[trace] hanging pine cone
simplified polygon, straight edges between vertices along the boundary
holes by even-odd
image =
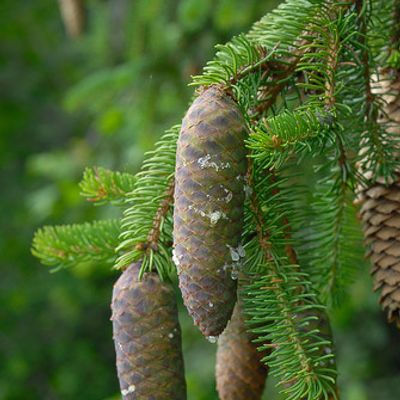
[[[69,36],[73,38],[79,36],[83,33],[85,25],[85,20],[86,18],[84,5],[83,0],[59,0],[59,4],[62,18],[67,32]]]
[[[143,399],[172,400],[186,400],[186,389],[183,360],[181,346],[181,333],[178,318],[176,301],[174,291],[169,284],[161,282],[156,273],[145,273],[141,281],[137,280],[141,263],[135,263],[125,270],[114,286],[112,305],[112,315],[114,338],[117,361],[117,368],[123,400]]]
[[[235,102],[218,87],[213,86],[203,92],[193,103],[183,120],[177,147],[174,222],[174,260],[177,266],[180,286],[186,307],[203,334],[211,339],[223,331],[231,315],[236,300],[236,282],[232,280],[231,273],[235,273],[243,253],[239,243],[243,223],[244,179],[246,171],[246,156],[244,142],[246,131],[243,116]]]
[[[265,353],[261,353],[257,350],[257,346],[252,342],[253,336],[247,332],[242,311],[242,307],[237,303],[234,309],[231,320],[218,341],[218,346],[216,358],[216,380],[217,390],[221,400],[256,400],[261,399],[268,372],[268,369],[261,360]]]
[[[380,290],[380,303],[387,314],[389,322],[396,322],[400,328],[400,179],[387,185],[382,177],[369,187],[360,189],[359,200],[362,204],[360,215],[362,220],[365,240],[370,249],[368,253],[373,263],[372,274],[374,281],[374,290]],[[384,113],[377,122],[389,125],[387,130],[391,133],[400,134],[400,76],[398,72],[396,78],[390,80],[390,75],[383,74],[385,78],[373,86],[374,92],[380,94],[385,102]],[[369,179],[368,171],[364,174]]]

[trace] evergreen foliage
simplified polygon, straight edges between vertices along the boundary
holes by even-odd
[[[171,244],[172,230],[170,210],[173,196],[173,177],[175,166],[176,141],[179,133],[180,126],[175,126],[164,134],[160,141],[156,143],[155,150],[147,153],[147,157],[143,164],[141,171],[136,175],[137,181],[134,189],[127,198],[127,202],[134,204],[125,210],[122,225],[121,242],[117,249],[124,253],[117,260],[116,268],[122,268],[134,261],[142,259],[141,274],[145,271],[151,271],[154,266],[163,278],[167,277],[171,264]]]
[[[378,123],[378,115],[383,112],[384,97],[373,92],[370,78],[380,79],[379,69],[394,61],[394,53],[382,60],[387,40],[378,37],[377,32],[391,32],[393,2],[372,0],[360,1],[308,1],[288,0],[253,26],[249,32],[235,37],[225,45],[218,45],[215,58],[206,65],[202,74],[193,78],[193,85],[202,88],[217,84],[239,104],[250,133],[247,143],[249,166],[246,178],[245,222],[242,237],[246,255],[244,270],[250,283],[242,288],[249,327],[256,335],[260,350],[272,350],[263,360],[277,378],[281,392],[290,400],[303,399],[337,399],[336,374],[332,338],[315,322],[328,310],[327,306],[338,306],[361,262],[360,229],[352,202],[356,186],[380,177],[390,182],[398,168],[398,139],[385,124]],[[102,169],[87,169],[81,184],[83,195],[93,202],[109,202],[125,207],[121,221],[43,228],[34,237],[33,252],[46,265],[69,266],[84,261],[115,262],[115,268],[124,269],[133,262],[142,260],[140,275],[155,269],[163,280],[176,274],[172,259],[172,219],[176,143],[181,126],[177,125],[167,131],[152,151],[147,154],[141,170],[135,177]],[[311,164],[312,175],[311,183],[298,174],[295,168],[307,162]],[[367,177],[361,173],[366,169],[372,172]]]
[[[272,261],[263,265],[263,271],[259,265],[257,276],[263,277],[254,279],[254,283],[245,289],[249,292],[247,312],[251,315],[250,325],[258,326],[252,331],[258,335],[257,343],[262,343],[260,350],[272,350],[271,354],[266,356],[263,361],[271,368],[271,373],[277,377],[283,393],[291,400],[307,398],[318,399],[335,398],[335,389],[336,371],[332,367],[334,355],[330,351],[332,344],[331,340],[323,337],[316,322],[320,319],[319,311],[323,309],[316,298],[316,293],[312,291],[307,275],[300,272],[296,266],[286,264],[279,265]]]
[[[120,231],[120,222],[117,220],[103,220],[90,223],[55,226],[46,226],[38,230],[33,238],[32,253],[41,260],[44,265],[48,265],[57,268],[71,267],[83,262],[91,262],[106,263],[112,265],[115,260],[115,249],[118,243],[118,238]]]
[[[91,168],[87,168],[84,172],[82,180],[79,185],[81,190],[81,194],[89,201],[100,205],[103,204],[110,203],[116,205],[124,205],[129,192],[133,190],[136,177],[128,173],[115,172],[101,167],[93,167]]]

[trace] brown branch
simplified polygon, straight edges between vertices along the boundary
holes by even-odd
[[[372,91],[370,83],[370,70],[369,55],[366,46],[367,24],[365,16],[362,14],[363,8],[364,0],[356,0],[355,5],[359,20],[360,42],[363,48],[362,53],[362,61],[364,68],[365,93],[366,95],[366,108],[365,115],[367,120],[370,120],[370,115],[372,107],[375,97]]]
[[[254,172],[254,160],[250,157],[248,163],[247,178],[247,182],[252,190],[250,197],[250,207],[253,213],[255,220],[256,230],[258,238],[259,244],[263,251],[265,256],[268,260],[272,260],[272,256],[270,252],[271,247],[269,241],[270,237],[270,233],[268,231],[264,231],[264,228],[267,227],[266,221],[264,219],[262,211],[259,205],[257,194],[255,188],[253,176]]]
[[[308,51],[302,46],[307,42],[303,40],[298,43],[298,46],[289,59],[276,60],[270,63],[270,68],[265,75],[276,72],[273,81],[280,81],[280,83],[276,83],[272,86],[269,86],[262,95],[260,104],[255,107],[251,117],[254,122],[271,107],[276,101],[279,94],[287,84],[287,80],[294,73],[299,61],[300,61],[302,55]]]
[[[339,39],[336,31],[336,34],[333,38],[332,34],[329,38],[328,47],[327,77],[325,85],[325,103],[328,108],[332,108],[336,103],[335,90],[335,75],[338,65],[339,56],[338,58],[339,48]]]
[[[229,80],[230,86],[234,85],[240,80],[254,72],[258,69],[263,70],[267,73],[273,69],[274,64],[274,60],[270,60],[272,56],[279,47],[280,43],[277,43],[271,51],[268,54],[263,46],[259,46],[258,50],[261,58],[257,63],[241,67],[237,74]]]
[[[158,208],[153,220],[153,226],[149,233],[147,237],[147,241],[145,244],[145,249],[157,251],[158,249],[158,244],[161,233],[161,225],[167,214],[173,201],[175,182],[173,178],[169,183],[165,192],[165,195]]]

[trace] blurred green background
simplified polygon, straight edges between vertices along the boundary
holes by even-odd
[[[266,0],[134,0],[86,0],[87,26],[83,35],[73,40],[66,35],[57,0],[22,1],[2,0],[0,6],[0,205],[1,209],[0,228],[0,400],[42,400],[63,399],[107,400],[119,398],[110,321],[110,295],[117,273],[102,265],[82,265],[52,274],[30,255],[30,245],[33,233],[42,224],[70,223],[114,216],[120,211],[106,207],[94,207],[81,199],[77,185],[85,166],[95,165],[132,172],[139,169],[145,151],[149,149],[166,128],[179,121],[190,99],[192,89],[187,86],[191,79],[214,54],[213,46],[244,30],[280,1]],[[342,400],[391,400],[400,398],[400,336],[394,327],[387,326],[372,291],[366,263],[342,308],[332,314],[338,351]],[[213,373],[215,346],[203,339],[181,307],[189,400],[217,400]],[[279,400],[271,378],[264,399]]]

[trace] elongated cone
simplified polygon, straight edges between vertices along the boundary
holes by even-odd
[[[374,290],[380,290],[380,302],[387,315],[389,322],[395,322],[400,328],[400,178],[390,184],[385,183],[384,178],[379,178],[367,188],[361,188],[358,201],[362,203],[360,214],[362,220],[365,240],[369,250],[368,254],[373,264],[372,273],[374,281]],[[389,132],[400,135],[400,72],[392,76],[384,75],[385,79],[374,85],[375,92],[382,95],[382,99],[385,101],[384,114],[380,118],[379,123],[385,123]],[[364,174],[368,177],[368,171]]]
[[[246,171],[246,156],[244,142],[246,131],[243,117],[236,103],[218,87],[210,87],[197,98],[189,109],[183,121],[177,147],[174,222],[174,260],[177,265],[180,286],[185,304],[195,323],[204,335],[210,337],[218,336],[222,332],[231,316],[236,298],[236,282],[232,280],[231,273],[235,273],[243,253],[239,244],[243,221],[244,185],[244,178]]]
[[[84,30],[86,17],[84,5],[82,0],[59,0],[59,4],[62,18],[64,22],[65,28],[69,36],[73,38],[80,36]]]
[[[219,396],[221,400],[259,400],[262,396],[265,383],[268,373],[268,369],[261,360],[265,353],[261,353],[257,350],[257,346],[252,342],[253,336],[247,332],[242,311],[242,307],[237,303],[234,309],[232,317],[228,325],[218,340],[218,346],[216,358],[216,383]]]
[[[112,305],[112,315],[114,338],[117,361],[117,368],[123,400],[172,400],[186,400],[186,387],[184,375],[184,367],[181,346],[181,333],[178,320],[176,300],[172,287],[168,284],[161,282],[156,273],[145,273],[141,281],[138,280],[140,262],[132,265],[124,271],[114,286]]]

